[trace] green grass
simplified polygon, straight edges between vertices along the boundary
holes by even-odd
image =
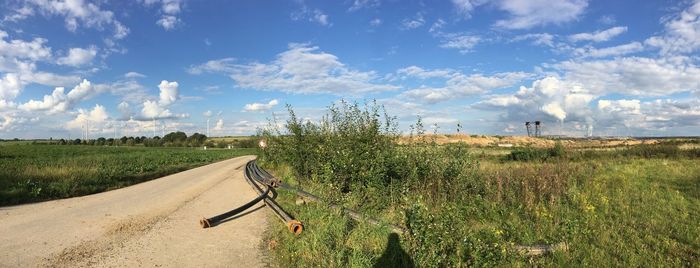
[[[619,159],[548,163],[485,161],[479,166],[479,177],[491,187],[481,195],[464,196],[442,204],[433,203],[425,192],[402,196],[402,200],[381,210],[363,210],[368,214],[383,220],[411,227],[412,232],[401,237],[401,247],[418,266],[484,265],[489,266],[595,266],[599,267],[620,266],[693,266],[700,262],[700,169],[696,159],[668,159],[623,158]],[[279,196],[280,203],[306,225],[302,236],[294,237],[277,221],[271,221],[272,232],[269,238],[278,244],[273,253],[279,264],[309,267],[367,267],[377,263],[387,249],[389,229],[356,222],[334,210],[318,204],[295,205],[296,196],[283,192]],[[570,250],[540,257],[525,257],[509,249],[514,245],[553,244],[562,241],[568,242]],[[345,206],[362,210],[363,204],[367,198],[384,200],[380,193],[356,193],[363,198],[349,197],[344,199]],[[322,194],[330,189],[321,185],[306,185],[307,189]],[[284,168],[277,171],[287,182],[294,179]],[[501,183],[499,192],[498,179]]]
[[[85,195],[123,187],[221,160],[243,155],[257,153],[254,149],[210,150],[205,151],[197,148],[156,148],[132,147],[74,146],[14,144],[6,144],[0,147],[0,205],[6,205]]]
[[[392,117],[383,114],[378,106],[341,103],[329,108],[329,112],[318,125],[297,119],[292,109],[283,129],[272,128],[261,132],[268,145],[258,161],[283,179],[336,204],[362,212],[381,221],[405,226],[408,232],[396,238],[385,228],[352,221],[337,211],[318,204],[296,205],[295,197],[282,191],[278,199],[288,211],[305,224],[305,232],[295,238],[277,221],[271,220],[270,245],[275,245],[272,254],[280,266],[311,267],[351,267],[384,266],[388,263],[413,264],[419,267],[512,266],[600,267],[619,266],[696,266],[700,261],[700,149],[682,149],[676,144],[625,146],[610,150],[572,150],[560,145],[552,148],[475,149],[459,143],[440,145],[428,138],[404,139],[413,142],[397,144],[399,137]],[[515,249],[519,245],[556,244],[566,242],[570,250],[530,258]],[[410,131],[417,135],[425,134],[419,119]]]

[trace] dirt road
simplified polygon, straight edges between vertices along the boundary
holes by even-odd
[[[254,157],[246,156],[220,162],[121,189],[88,196],[9,207],[0,207],[0,267],[54,266],[141,267],[175,266],[180,267],[257,267],[265,265],[261,247],[267,210],[258,205],[251,208],[246,215],[208,229],[202,229],[197,221],[204,216],[213,216],[249,201],[255,197],[255,193],[245,181],[243,175],[245,163]]]

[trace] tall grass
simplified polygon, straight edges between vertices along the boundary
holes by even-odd
[[[653,147],[630,147],[619,151],[580,153],[558,145],[550,149],[517,149],[505,159],[469,154],[470,148],[463,144],[437,145],[425,132],[420,121],[413,125],[409,142],[399,144],[395,120],[374,103],[362,105],[343,102],[329,108],[328,114],[319,122],[304,122],[289,108],[290,116],[283,129],[272,127],[261,132],[269,145],[260,159],[265,167],[274,169],[284,180],[293,182],[334,202],[358,210],[385,221],[405,225],[409,231],[400,238],[400,246],[391,246],[387,229],[353,222],[337,212],[316,204],[296,205],[291,194],[281,194],[280,202],[306,224],[305,233],[295,238],[288,235],[282,227],[273,229],[270,239],[275,241],[274,255],[282,263],[294,266],[330,267],[367,266],[379,263],[392,253],[405,251],[409,262],[421,267],[504,266],[533,266],[690,265],[699,261],[700,231],[698,227],[700,170],[693,152]],[[514,245],[551,244],[568,242],[571,250],[537,258],[526,257],[514,249]]]

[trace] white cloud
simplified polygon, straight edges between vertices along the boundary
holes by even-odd
[[[531,88],[521,87],[515,94],[509,95],[501,95],[491,96],[473,106],[477,108],[488,110],[504,111],[506,121],[514,122],[549,119],[561,122],[567,119],[586,122],[587,119],[591,117],[590,103],[597,97],[584,88],[582,84],[561,80],[559,78],[550,76],[533,82]]]
[[[528,29],[537,26],[542,26],[552,24],[560,24],[576,20],[581,16],[588,5],[588,0],[562,0],[558,1],[538,0],[501,0],[494,3],[498,8],[509,13],[510,19],[500,20],[495,23],[496,27],[508,29]]]
[[[147,100],[143,102],[143,106],[141,112],[142,117],[143,120],[156,119],[167,119],[188,117],[184,114],[177,115],[171,112],[168,108],[179,99],[178,90],[179,83],[175,82],[170,82],[166,80],[162,80],[158,86],[159,88],[159,97],[158,101],[152,100]]]
[[[446,24],[446,22],[442,19],[438,19],[432,24],[429,30],[430,33],[435,33],[440,31]]]
[[[512,86],[532,75],[521,72],[500,73],[488,76],[481,74],[476,74],[466,75],[460,72],[447,69],[427,70],[414,66],[397,70],[398,77],[402,79],[415,78],[423,79],[438,78],[442,79],[444,84],[442,87],[430,87],[424,86],[406,91],[400,94],[399,97],[426,103],[436,103],[461,98],[478,94],[482,94],[494,89],[504,88]]]
[[[267,111],[271,109],[278,104],[278,100],[274,99],[266,103],[256,103],[246,104],[244,108],[244,111],[252,112],[253,111]]]
[[[571,60],[545,66],[551,67],[563,73],[566,80],[583,84],[594,94],[603,95],[615,93],[638,96],[662,96],[676,93],[693,91],[700,89],[700,69],[683,58],[669,58],[655,59],[640,57],[626,57],[607,60],[581,61]]]
[[[354,0],[352,5],[351,6],[348,10],[350,12],[356,11],[365,8],[369,9],[378,7],[380,4],[380,0]]]
[[[68,54],[65,56],[57,59],[57,63],[61,65],[67,65],[77,67],[90,63],[94,58],[97,54],[97,50],[96,47],[91,47],[87,49],[79,48],[73,48],[69,49]]]
[[[402,20],[401,25],[401,29],[406,30],[414,29],[422,26],[425,22],[425,20],[422,13],[418,12],[413,18],[407,19]]]
[[[330,93],[340,95],[355,95],[373,92],[396,90],[396,86],[374,83],[378,78],[375,72],[364,72],[351,69],[344,64],[334,55],[319,51],[319,47],[312,47],[305,45],[291,44],[288,50],[277,55],[276,59],[268,64],[255,62],[246,64],[234,64],[234,59],[227,59],[210,61],[201,65],[191,67],[189,71],[193,73],[210,72],[227,74],[241,88],[271,91],[279,91],[291,93]]]
[[[0,30],[0,61],[5,61],[13,58],[25,60],[31,60],[33,61],[50,59],[52,55],[51,48],[46,46],[47,40],[42,38],[35,38],[31,41],[15,40],[9,40],[9,42],[5,40],[9,35],[5,32]],[[8,63],[0,64],[0,66]]]
[[[382,20],[378,18],[374,18],[376,19],[373,19],[369,22],[371,26],[375,26],[374,27],[378,26],[382,24]]]
[[[537,45],[543,45],[551,47],[554,47],[554,35],[547,33],[529,33],[531,34],[526,34],[517,36],[512,40],[515,41],[532,40],[532,44]]]
[[[148,100],[143,103],[143,107],[141,112],[142,116],[146,119],[163,119],[172,118],[173,115],[170,110],[158,104],[158,102]]]
[[[11,100],[18,96],[22,89],[23,85],[18,76],[18,75],[11,73],[7,73],[4,77],[0,78],[0,101]]]
[[[450,69],[444,69],[426,70],[415,65],[411,66],[397,70],[396,73],[400,78],[404,79],[408,78],[413,77],[424,79],[440,77],[443,78],[447,78],[452,77],[455,71]]]
[[[160,5],[161,16],[156,22],[156,24],[162,27],[166,30],[171,30],[177,28],[175,27],[183,22],[177,16],[182,10],[183,0],[143,0],[142,3],[146,6],[151,6],[156,4]]]
[[[471,18],[471,13],[474,9],[477,6],[483,2],[485,1],[481,0],[451,0],[457,12],[467,18]]]
[[[71,31],[76,32],[79,26],[101,30],[108,26],[112,26],[114,30],[113,38],[118,39],[124,38],[128,34],[129,30],[116,19],[112,11],[104,10],[95,3],[87,3],[83,0],[23,0],[24,5],[23,8],[18,10],[13,16],[18,19],[23,19],[29,16],[37,13],[49,16],[60,16],[64,18],[66,28]]]
[[[225,73],[234,72],[236,69],[234,64],[236,60],[235,58],[222,58],[224,59],[212,60],[208,61],[205,63],[188,68],[188,73],[193,74],[200,74],[204,72],[220,72]]]
[[[317,23],[323,26],[330,26],[332,25],[329,20],[329,16],[319,9],[311,9],[303,5],[301,9],[291,14],[290,17],[293,21],[306,20]]]
[[[602,31],[598,31],[591,33],[580,33],[569,36],[569,40],[573,42],[587,41],[596,42],[602,42],[607,41],[627,31],[628,27],[619,26],[613,27]]]
[[[645,44],[658,48],[663,55],[690,53],[697,51],[700,47],[700,1],[696,0],[691,6],[664,22],[665,31],[662,35],[652,37],[646,40]]]
[[[169,15],[164,15],[155,23],[162,27],[166,30],[171,30],[175,28],[180,22],[179,18]]]
[[[125,73],[124,76],[125,78],[132,79],[141,78],[145,78],[146,76],[140,73],[131,71],[133,72],[131,72]]]
[[[50,114],[64,112],[70,109],[80,102],[88,99],[98,94],[104,90],[104,87],[100,86],[93,86],[90,81],[84,80],[65,95],[64,87],[58,87],[53,91],[51,95],[45,95],[42,100],[30,100],[18,106],[21,109],[27,111],[45,111]]]
[[[452,49],[457,49],[460,53],[465,54],[471,52],[473,47],[477,45],[481,40],[479,36],[463,34],[445,34],[442,41],[440,45],[441,48]]]
[[[576,55],[584,57],[601,58],[615,56],[619,56],[631,54],[643,51],[645,47],[639,42],[632,42],[625,44],[611,47],[601,48],[594,48],[590,47],[586,48],[582,48],[574,50]]]
[[[210,110],[207,111],[202,114],[206,117],[211,117],[213,114],[214,113]]]
[[[67,122],[65,126],[69,129],[80,129],[84,127],[88,123],[90,128],[90,132],[94,132],[96,133],[103,132],[102,129],[104,127],[104,123],[106,123],[109,116],[104,106],[98,104],[91,110],[78,109],[78,115],[72,120]]]
[[[158,87],[159,87],[160,91],[160,95],[159,104],[163,106],[167,106],[175,102],[178,98],[178,86],[179,86],[177,82],[169,82],[165,80],[162,80]]]
[[[224,130],[224,123],[223,119],[218,119],[213,129],[213,131],[215,131],[220,132]]]

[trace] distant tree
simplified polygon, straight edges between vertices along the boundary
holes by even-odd
[[[120,139],[121,144],[126,144],[128,139],[126,136],[124,136],[121,138]]]
[[[72,144],[75,145],[80,145],[82,143],[81,139],[74,139]]]
[[[96,144],[95,145],[101,146],[105,145],[107,140],[105,139],[107,138],[101,137],[96,140]]]
[[[178,143],[182,143],[186,141],[187,139],[187,135],[183,132],[179,131],[177,132],[172,132],[167,134],[162,138],[163,142]]]
[[[190,146],[197,147],[203,145],[207,138],[207,136],[202,134],[197,133],[193,133],[188,139],[187,137],[187,142]]]

